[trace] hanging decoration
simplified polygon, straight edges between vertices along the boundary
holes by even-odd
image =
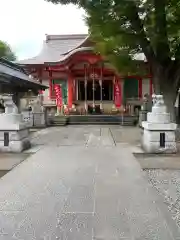
[[[91,73],[90,75],[90,79],[99,79],[99,75],[96,73]]]

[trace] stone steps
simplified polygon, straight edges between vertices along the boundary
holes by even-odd
[[[119,125],[123,125],[132,126],[136,124],[137,122],[137,117],[131,116],[127,116],[122,118],[122,116],[104,115],[90,115],[86,116],[69,116],[68,120],[68,124],[94,124],[92,125],[100,124],[109,125],[107,124]]]
[[[132,126],[136,125],[138,121],[138,118],[135,116],[125,116],[122,120],[122,116],[104,115],[89,115],[85,116],[79,115],[72,115],[70,116],[56,116],[53,120],[51,124],[51,125],[58,126],[63,126],[67,124],[74,125],[80,125],[80,124],[84,125],[88,124],[97,125],[101,124],[102,125],[115,125]]]

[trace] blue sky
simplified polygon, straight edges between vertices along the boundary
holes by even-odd
[[[11,47],[16,54],[19,59],[23,59],[27,58],[32,57],[38,54],[41,49],[42,42],[45,38],[45,34],[58,34],[81,33],[87,33],[87,28],[84,23],[83,18],[84,12],[76,7],[72,5],[63,6],[61,5],[54,5],[43,0],[0,0],[0,7],[1,11],[0,18],[1,25],[0,34],[0,39],[5,41],[9,43]]]

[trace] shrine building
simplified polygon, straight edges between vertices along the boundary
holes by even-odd
[[[125,76],[115,71],[109,62],[102,56],[94,52],[94,44],[86,34],[75,34],[73,35],[47,35],[41,51],[38,56],[25,60],[19,61],[19,64],[30,74],[37,78],[39,82],[50,87],[47,90],[43,91],[43,104],[51,111],[56,110],[56,98],[54,88],[54,84],[60,84],[62,91],[63,104],[68,108],[70,115],[72,111],[78,114],[91,114],[92,110],[106,114],[110,114],[114,110],[118,110],[123,106],[124,111],[128,114],[133,115],[136,108],[140,107],[144,94],[152,95],[152,80],[150,75],[148,74],[140,76]],[[140,62],[145,65],[144,61],[137,61],[138,64]]]

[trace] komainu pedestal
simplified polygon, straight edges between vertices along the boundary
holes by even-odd
[[[30,148],[29,131],[26,124],[22,119],[22,115],[18,113],[18,111],[17,106],[13,103],[12,98],[12,96],[4,96],[3,99],[4,99],[5,107],[5,113],[0,114],[0,152],[21,152],[24,150]]]
[[[142,139],[142,147],[146,153],[176,153],[177,149],[175,137],[175,133],[177,126],[176,124],[171,122],[171,118],[170,113],[167,113],[167,109],[164,103],[164,100],[162,95],[153,95],[153,103],[152,112],[147,113],[147,121],[142,122],[142,126],[144,129]]]

